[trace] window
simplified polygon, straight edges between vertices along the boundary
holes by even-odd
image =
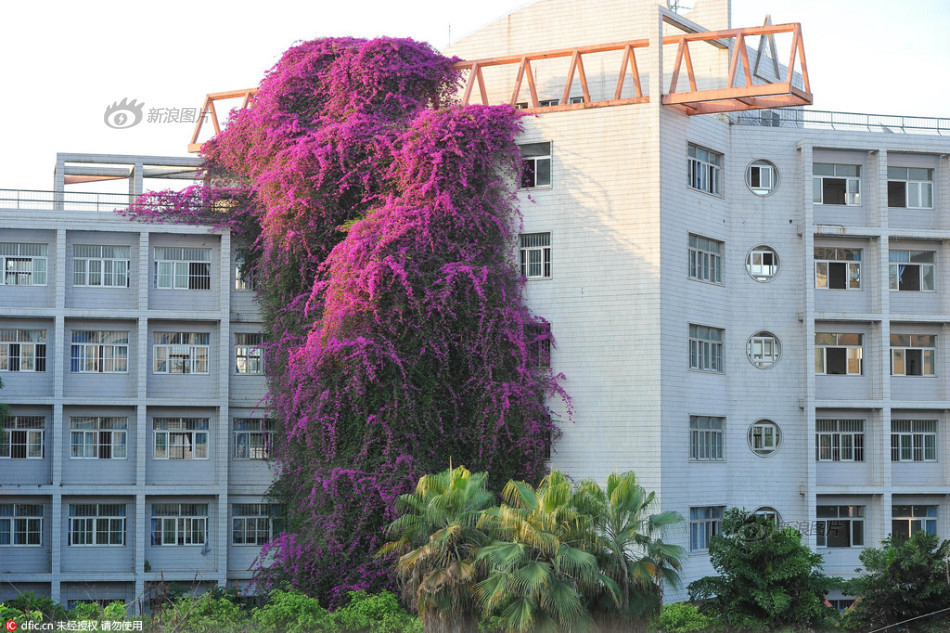
[[[769,420],[759,420],[752,425],[749,430],[748,437],[749,446],[755,454],[762,457],[766,457],[775,453],[781,445],[781,431],[777,424]]]
[[[45,418],[41,416],[10,416],[0,429],[0,459],[45,459]]]
[[[688,182],[690,187],[702,191],[716,195],[720,195],[720,173],[723,154],[715,152],[689,143],[688,148]]]
[[[244,545],[263,546],[271,541],[284,530],[283,514],[282,507],[278,504],[232,504],[232,545]]]
[[[43,530],[43,508],[41,504],[0,504],[0,546],[41,546]]]
[[[522,276],[531,279],[551,278],[551,233],[535,233],[533,234],[523,234],[519,236],[521,271]]]
[[[47,285],[47,244],[16,243],[6,243],[0,242],[0,285],[43,286]]]
[[[256,278],[252,270],[249,269],[245,257],[241,255],[237,255],[235,259],[235,272],[234,289],[240,291],[252,291],[256,290]]]
[[[860,205],[860,165],[850,165],[815,163],[813,167],[813,202],[818,204],[833,205]]]
[[[779,528],[782,522],[780,513],[775,508],[767,506],[763,506],[758,508],[753,512],[754,516],[766,518]]]
[[[863,375],[863,335],[854,333],[835,333],[815,332],[815,372],[819,375]]]
[[[154,332],[154,374],[209,374],[208,360],[209,354],[210,334],[197,332]]]
[[[692,234],[689,234],[689,278],[720,284],[722,283],[722,257],[724,253],[724,243],[719,241]]]
[[[126,518],[126,504],[69,504],[69,527],[68,546],[125,546]]]
[[[841,461],[852,462],[864,462],[864,421],[853,419],[818,419],[816,423],[816,459],[820,462],[826,461],[833,462]]]
[[[815,269],[815,287],[821,289],[861,289],[861,271],[862,249],[844,248],[814,247]]]
[[[890,334],[891,354],[891,376],[908,376],[935,375],[936,335]]]
[[[777,275],[779,264],[779,260],[775,251],[770,247],[764,245],[760,245],[752,249],[747,256],[746,261],[746,266],[748,274],[755,280],[761,282],[767,282]]]
[[[75,244],[73,248],[73,285],[79,287],[116,287],[125,288],[129,286],[130,246],[86,245]]]
[[[937,534],[937,520],[938,514],[936,505],[892,505],[892,537],[905,539],[922,530],[929,534]]]
[[[724,460],[723,449],[723,435],[725,418],[719,417],[697,416],[690,416],[690,459],[697,461],[720,461]]]
[[[544,142],[518,145],[522,158],[521,188],[532,188],[551,185],[551,142]],[[540,108],[551,104],[541,102]]]
[[[74,459],[125,459],[127,455],[127,437],[128,419],[124,417],[70,417],[71,450],[70,457]]]
[[[73,331],[71,336],[72,340],[71,351],[70,371],[74,373],[128,373],[129,332],[123,331]]]
[[[817,506],[817,546],[833,548],[848,547],[859,547],[864,545],[864,528],[865,506]]]
[[[210,289],[211,249],[170,247],[155,247],[155,289],[175,289],[206,290]]]
[[[698,507],[690,508],[690,551],[695,552],[708,550],[710,538],[721,533],[721,522],[724,506],[710,506],[708,507]]]
[[[46,330],[38,329],[23,330],[11,329],[0,329],[0,371],[21,372],[46,372]]]
[[[525,325],[525,333],[527,349],[527,356],[528,366],[534,368],[548,368],[551,364],[551,349],[552,345],[551,328],[550,323],[542,323],[538,324],[529,324]]]
[[[262,348],[263,338],[261,333],[235,333],[235,370],[237,374],[263,374],[263,350]]]
[[[932,291],[936,288],[934,284],[935,274],[935,251],[889,250],[889,290],[910,291]]]
[[[747,343],[747,355],[751,363],[755,366],[761,369],[767,369],[772,367],[781,358],[781,344],[778,338],[770,332],[764,331],[759,331],[751,336]]]
[[[208,504],[152,504],[151,532],[151,545],[156,546],[177,546],[202,545],[207,541],[208,527]]]
[[[724,330],[705,326],[689,324],[689,368],[697,370],[711,372],[723,372],[722,349]]]
[[[937,420],[892,420],[891,427],[891,462],[937,462]]]
[[[746,172],[746,183],[749,188],[755,195],[762,196],[767,196],[775,191],[777,184],[777,171],[775,167],[771,162],[764,160],[758,160],[750,164]]]
[[[208,459],[209,418],[153,418],[154,444],[153,458],[178,460],[189,459]]]
[[[888,197],[888,207],[895,208],[933,209],[933,169],[921,168],[888,167],[888,181],[887,185]]]
[[[273,443],[274,433],[276,429],[276,423],[271,419],[241,418],[233,418],[234,430],[234,458],[248,460],[265,460],[269,458],[269,451]]]
[[[540,99],[539,102],[539,107],[551,107],[558,106],[560,101],[559,99]]]

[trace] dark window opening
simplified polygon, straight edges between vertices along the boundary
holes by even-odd
[[[888,197],[888,206],[894,208],[906,208],[906,187],[907,183],[902,181],[888,181],[887,187]]]
[[[831,375],[847,375],[847,348],[826,348],[826,374]]]
[[[847,263],[842,263],[828,262],[828,276],[829,274],[828,285],[828,289],[847,289],[847,277],[848,267]]]
[[[917,291],[921,290],[920,281],[920,266],[903,264],[898,266],[898,289],[902,291]]]
[[[822,203],[826,205],[846,205],[846,179],[832,178],[826,177],[822,179]]]

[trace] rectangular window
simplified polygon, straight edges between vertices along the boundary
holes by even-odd
[[[240,291],[252,291],[256,290],[256,279],[251,270],[249,270],[245,259],[242,255],[237,255],[235,259],[235,272],[234,289]]]
[[[132,248],[128,246],[92,245],[85,245],[75,244],[73,248],[73,285],[77,287],[114,287],[125,288],[129,286],[130,253]]]
[[[38,329],[0,329],[0,371],[21,372],[46,372],[46,330]]]
[[[690,519],[689,523],[690,535],[690,551],[695,552],[708,550],[710,538],[721,533],[721,522],[724,506],[711,506],[709,507],[696,507],[690,508]]]
[[[124,546],[126,529],[126,504],[69,504],[69,523],[68,546]]]
[[[283,510],[280,504],[232,504],[232,545],[243,545],[262,546],[270,542],[284,530]]]
[[[864,462],[864,420],[846,419],[839,420],[831,419],[818,419],[816,423],[816,459],[820,462]]]
[[[551,233],[534,233],[532,234],[523,234],[519,236],[520,255],[521,275],[529,279],[551,278]]]
[[[889,250],[889,290],[910,291],[933,291],[935,287],[935,261],[936,253],[932,251]]]
[[[261,333],[235,333],[235,372],[238,374],[263,374],[263,347],[262,349],[263,338]]]
[[[815,332],[815,374],[820,375],[863,375],[863,335],[859,334]]]
[[[518,146],[522,157],[522,165],[521,184],[522,188],[531,188],[551,185],[551,142],[546,142],[539,143],[523,144]],[[542,101],[541,107],[545,107]]]
[[[905,539],[922,530],[929,534],[937,534],[937,505],[892,505],[892,536],[896,538]]]
[[[818,204],[833,205],[847,205],[851,206],[860,204],[860,178],[861,166],[836,164],[814,163],[813,168],[813,202]]]
[[[550,323],[543,323],[539,324],[529,324],[525,326],[525,333],[529,367],[547,368],[551,366],[551,344],[552,340]]]
[[[127,437],[128,419],[124,417],[70,417],[70,459],[127,459]]]
[[[74,373],[128,373],[129,331],[73,331],[71,335],[71,348],[70,371]]]
[[[910,376],[935,375],[936,335],[890,334],[891,354],[891,375],[898,376]]]
[[[234,458],[244,460],[267,460],[269,456],[269,451],[273,443],[276,424],[273,420],[253,418],[233,418],[234,432]]]
[[[921,168],[888,167],[888,181],[887,185],[888,201],[888,207],[895,208],[933,209],[933,169]]]
[[[163,289],[210,290],[211,249],[170,247],[155,247],[154,251],[155,259],[155,288]]]
[[[210,334],[198,332],[154,332],[154,364],[153,373],[160,374],[209,374],[209,364]]]
[[[723,435],[725,418],[719,417],[697,416],[690,416],[690,459],[697,461],[720,461],[724,460],[723,445]]]
[[[688,144],[688,182],[690,187],[702,191],[716,195],[720,195],[720,174],[723,154],[694,145]]]
[[[11,243],[0,242],[0,281],[0,285],[43,286],[47,285],[47,244]]]
[[[724,330],[705,326],[689,324],[689,368],[697,370],[711,372],[723,372],[722,348],[724,336]]]
[[[10,416],[0,428],[0,459],[45,459],[45,416]]]
[[[891,427],[891,462],[937,462],[937,420],[892,420]]]
[[[722,283],[722,258],[724,254],[724,243],[719,241],[692,234],[689,234],[689,278],[720,284]]]
[[[151,545],[156,546],[180,546],[201,545],[207,542],[208,528],[208,504],[171,504],[152,504],[151,527]]]
[[[817,547],[835,548],[860,547],[864,545],[864,530],[865,506],[817,506]]]
[[[814,247],[815,271],[815,287],[822,289],[861,289],[861,271],[862,249],[819,247]]]
[[[43,508],[41,504],[29,504],[18,503],[14,504],[0,504],[0,546],[41,546],[43,531]]]
[[[153,418],[154,445],[153,458],[158,459],[184,460],[193,459],[208,459],[209,425],[209,418]]]

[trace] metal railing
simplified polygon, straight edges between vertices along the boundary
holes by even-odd
[[[844,131],[861,131],[896,134],[950,135],[950,119],[943,118],[823,111],[798,108],[768,109],[755,111],[735,112],[728,115],[733,124],[740,125],[792,128],[820,129]]]
[[[91,211],[108,212],[128,207],[137,196],[121,193],[31,190],[0,189],[0,209],[33,210]]]

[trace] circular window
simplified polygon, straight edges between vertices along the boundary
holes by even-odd
[[[781,517],[777,510],[772,507],[764,506],[756,509],[753,513],[756,516],[760,516],[771,520],[775,525],[780,526],[781,524]]]
[[[770,195],[776,190],[778,182],[778,173],[774,164],[765,160],[756,160],[747,167],[746,174],[746,183],[748,187],[755,195],[764,197]]]
[[[769,282],[777,275],[779,268],[779,259],[775,250],[768,246],[764,245],[759,245],[750,250],[746,259],[746,266],[748,274],[755,280],[761,282]]]
[[[781,344],[778,338],[770,332],[766,331],[759,331],[752,335],[747,342],[747,354],[750,361],[753,365],[761,369],[768,369],[778,362],[781,356]]]
[[[769,420],[762,419],[756,422],[750,427],[748,437],[749,446],[755,454],[764,457],[770,456],[778,450],[781,444],[781,431],[777,424]]]

